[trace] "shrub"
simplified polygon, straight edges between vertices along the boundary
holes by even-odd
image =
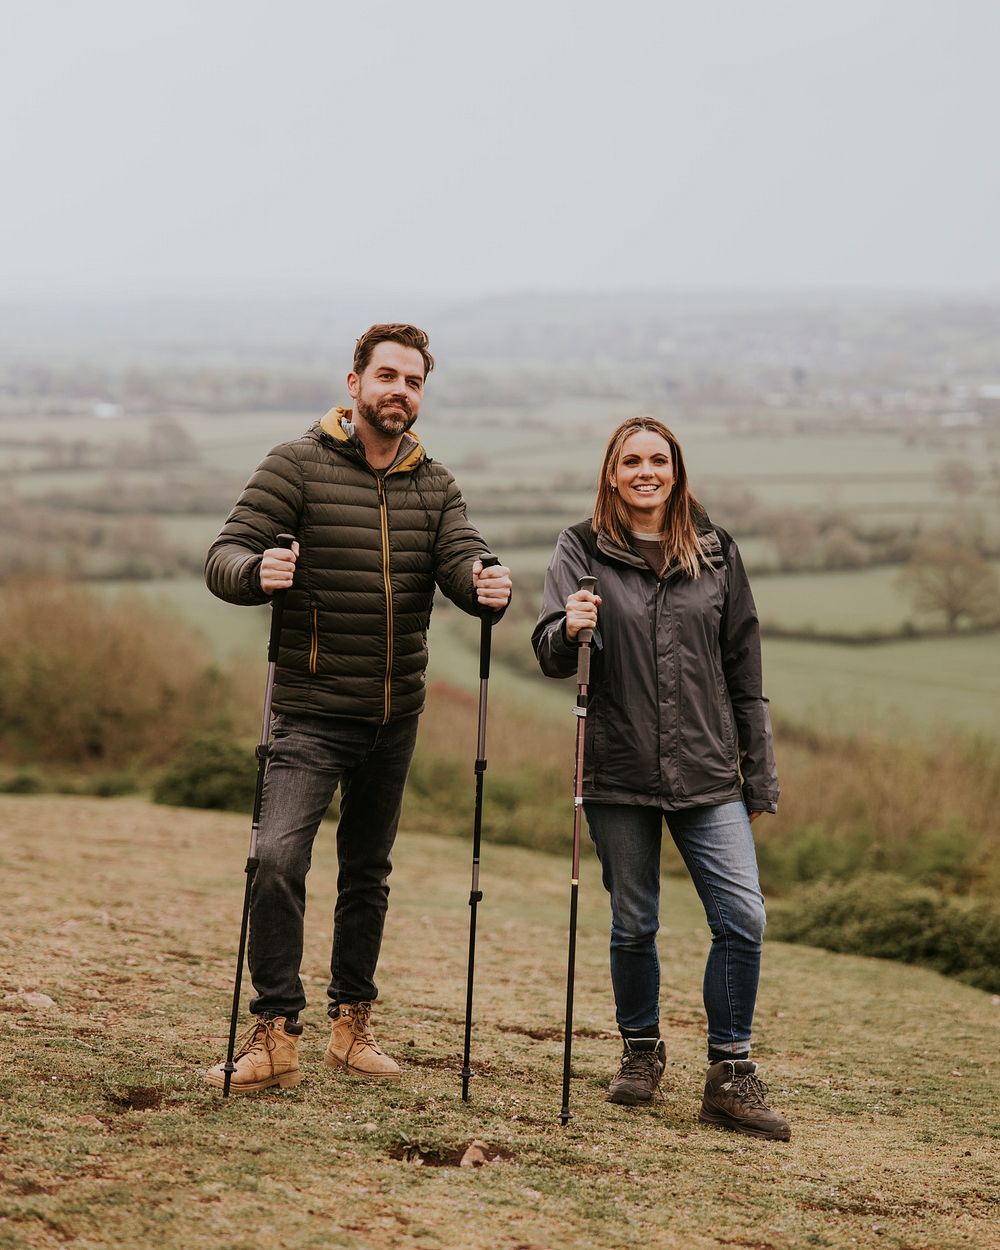
[[[226,736],[203,734],[189,740],[157,782],[153,791],[154,802],[167,805],[245,812],[252,811],[257,769],[253,751],[237,744]]]
[[[139,787],[136,777],[128,772],[111,772],[96,776],[86,781],[82,788],[83,792],[104,798],[116,797],[135,793]]]
[[[15,772],[0,783],[0,792],[10,794],[31,795],[45,792],[48,788],[46,782],[36,771],[29,769],[22,769]]]
[[[994,993],[1000,991],[1000,909],[991,901],[972,902],[956,899],[928,887],[918,886],[894,874],[870,873],[839,883],[818,882],[801,888],[788,898],[771,905],[769,933],[781,940],[808,944],[839,952],[860,954],[922,965]]]
[[[231,696],[221,675],[212,668],[205,642],[178,618],[138,597],[105,600],[82,587],[60,582],[19,580],[4,587],[0,599],[0,746],[7,757],[47,765],[63,765],[112,771],[165,762],[204,717],[216,724],[226,716]]]

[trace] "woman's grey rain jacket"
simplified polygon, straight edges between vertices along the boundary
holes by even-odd
[[[601,602],[594,639],[585,744],[584,797],[589,801],[661,807],[669,811],[724,803],[742,797],[749,811],[776,811],[779,792],[767,699],[763,695],[758,617],[737,543],[707,520],[701,528],[702,576],[694,579],[674,565],[658,578],[637,552],[615,545],[604,532],[594,535],[589,520],[562,531],[546,574],[541,612],[531,639],[542,671],[550,677],[568,677],[576,672],[578,647],[565,633],[565,604],[583,576],[594,575]]]

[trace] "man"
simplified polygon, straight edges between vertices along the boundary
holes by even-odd
[[[255,993],[249,1008],[255,1019],[238,1047],[231,1089],[237,1093],[298,1084],[299,1014],[306,1002],[300,977],[306,880],[315,833],[339,784],[343,790],[337,844],[339,870],[328,1010],[333,1026],[323,1062],[362,1077],[397,1079],[400,1069],[376,1042],[369,1016],[378,991],[373,980],[383,933],[392,850],[425,690],[426,637],[435,585],[469,614],[503,613],[512,587],[506,566],[481,567],[486,544],[467,519],[464,501],[450,472],[430,458],[410,431],[420,410],[426,376],[433,366],[426,333],[410,324],[374,325],[359,338],[347,384],[355,409],[334,409],[299,439],[275,448],[254,473],[206,558],[206,582],[215,595],[237,604],[260,604],[276,591],[287,591],[273,699],[273,739],[265,780],[250,917],[249,966]],[[274,546],[281,531],[298,536],[291,551]],[[224,1085],[221,1062],[207,1073],[209,1084]]]

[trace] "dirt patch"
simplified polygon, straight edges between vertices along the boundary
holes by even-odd
[[[20,1195],[24,1196],[44,1194],[49,1195],[55,1192],[54,1188],[40,1184],[34,1181],[26,1179],[14,1181],[14,1186]]]
[[[458,1146],[433,1146],[407,1140],[392,1148],[389,1153],[391,1158],[412,1164],[434,1167],[470,1167],[475,1168],[494,1163],[512,1160],[516,1156],[509,1150],[474,1139]]]
[[[562,1040],[564,1035],[564,1029],[560,1027],[528,1028],[512,1025],[498,1025],[500,1031],[526,1036],[536,1040]],[[619,1033],[582,1027],[574,1029],[573,1034],[574,1039],[599,1039],[606,1040],[619,1038]]]
[[[146,1111],[159,1109],[163,1101],[163,1091],[155,1087],[133,1086],[119,1093],[107,1093],[106,1098],[114,1105],[123,1111],[132,1110]]]
[[[455,1058],[433,1057],[419,1058],[408,1054],[405,1061],[407,1066],[411,1065],[429,1069],[454,1071],[457,1075],[461,1075],[461,1066]],[[488,1062],[476,1062],[473,1072],[473,1076],[486,1076],[495,1075],[495,1068]]]

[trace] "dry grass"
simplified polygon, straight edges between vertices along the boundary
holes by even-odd
[[[6,585],[0,598],[0,751],[7,760],[83,768],[119,768],[135,764],[157,764],[169,759],[181,741],[199,725],[223,715],[231,692],[197,632],[178,618],[166,615],[136,595],[103,602],[84,587],[60,581],[24,580]]]
[[[670,1062],[662,1100],[648,1110],[610,1107],[602,1097],[616,1057],[606,959],[606,907],[589,853],[584,863],[572,1123],[558,1126],[568,870],[563,861],[515,847],[484,847],[472,1104],[458,1098],[468,912],[468,844],[421,834],[404,817],[382,971],[379,1035],[404,1064],[404,1079],[392,1089],[337,1078],[321,1067],[322,1003],[334,875],[331,829],[322,830],[313,873],[304,971],[311,1004],[303,1045],[304,1081],[297,1090],[223,1102],[198,1076],[223,1051],[247,831],[242,817],[148,807],[140,801],[0,798],[7,908],[0,929],[0,1034],[3,1038],[0,1246],[29,1250],[141,1247],[241,1250],[266,1243],[365,1250],[451,1247],[562,1250],[626,1246],[787,1250],[816,1246],[933,1250],[995,1246],[1000,1148],[995,1071],[1000,1002],[920,969],[773,944],[767,950],[758,1021],[758,1053],[777,1105],[794,1125],[790,1144],[761,1143],[702,1128],[695,1123],[704,1029],[698,990],[706,940],[696,898],[686,882],[665,883],[663,1008]],[[432,1166],[475,1138],[502,1158],[479,1169]]]
[[[1000,887],[1000,825],[995,818],[1000,801],[1000,747],[994,740],[941,732],[933,748],[917,743],[890,742],[871,734],[838,734],[779,724],[776,735],[783,794],[777,819],[768,822],[761,867],[773,886],[824,876],[848,876],[863,870],[893,870],[951,891],[993,893]]]

